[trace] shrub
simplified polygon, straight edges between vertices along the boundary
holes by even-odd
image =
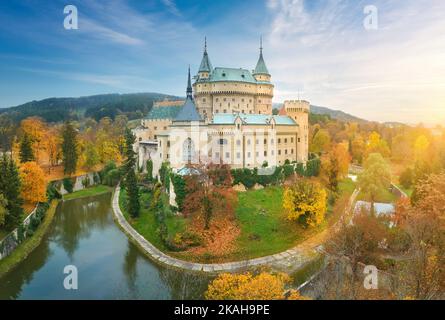
[[[104,177],[103,180],[103,184],[107,185],[112,187],[117,185],[118,184],[121,177],[121,173],[119,169],[113,169],[109,171],[108,171]]]
[[[406,168],[401,174],[399,180],[400,184],[406,189],[409,189],[413,184],[413,170],[410,168]]]
[[[72,193],[73,191],[73,185],[74,187],[73,180],[70,178],[68,177],[63,179],[63,184],[64,188],[68,193]]]

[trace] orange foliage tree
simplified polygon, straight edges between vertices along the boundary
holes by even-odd
[[[343,144],[336,144],[329,152],[327,155],[322,158],[322,176],[326,179],[328,187],[333,191],[337,191],[339,180],[347,175],[351,158],[348,151],[347,145]]]
[[[285,286],[290,283],[291,279],[287,274],[280,273],[276,274],[271,274],[266,272],[262,272],[257,275],[252,275],[251,273],[237,274],[231,274],[227,273],[221,274],[209,284],[208,289],[205,294],[205,298],[208,300],[282,300],[288,298],[294,300],[306,300],[307,298],[300,295],[297,291],[291,290],[286,294]]]
[[[35,202],[46,202],[46,186],[44,173],[40,166],[35,162],[26,162],[20,166],[20,175],[22,183],[21,188],[21,193],[24,200],[34,203]]]

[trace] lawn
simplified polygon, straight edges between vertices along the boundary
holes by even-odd
[[[291,222],[287,220],[282,207],[283,187],[269,187],[260,190],[252,190],[238,193],[238,206],[235,212],[237,224],[241,231],[239,236],[235,241],[236,249],[227,256],[213,257],[218,261],[230,261],[254,258],[278,253],[291,248],[322,231],[336,219],[331,213],[329,208],[325,221],[316,228],[303,228],[296,222]],[[158,230],[159,226],[154,212],[149,207],[151,200],[151,192],[141,192],[141,213],[137,219],[130,218],[125,208],[126,190],[121,190],[119,200],[120,206],[126,218],[137,231],[160,250],[167,251],[159,236]],[[166,221],[169,236],[173,237],[176,233],[185,231],[190,220],[168,213]],[[351,179],[343,179],[339,185],[339,193],[351,195],[356,186]],[[178,255],[187,260],[195,260],[185,252]],[[163,203],[168,203],[167,196]]]
[[[91,187],[81,190],[68,194],[64,195],[63,198],[65,200],[69,200],[81,198],[86,197],[93,196],[105,193],[111,192],[112,188],[109,187],[104,185],[99,185]]]
[[[378,195],[375,202],[384,203],[394,203],[396,200],[397,202],[397,196],[394,194],[389,190],[381,190],[381,191]],[[367,195],[362,192],[360,192],[357,197],[357,200],[369,201],[369,197],[367,197]]]
[[[125,203],[126,199],[126,190],[121,189],[119,197],[119,204],[124,216],[130,223],[136,231],[149,241],[160,250],[167,250],[164,244],[161,240],[158,232],[159,224],[156,218],[155,212],[149,208],[151,201],[152,194],[149,192],[141,192],[141,196],[140,200],[141,204],[141,209],[139,217],[136,219],[132,219],[127,212]],[[166,222],[168,233],[171,235],[184,231],[187,221],[186,219],[176,216],[172,213],[167,215]]]

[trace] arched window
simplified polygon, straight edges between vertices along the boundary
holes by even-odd
[[[195,149],[193,141],[189,138],[188,138],[184,141],[183,146],[183,161],[190,163],[195,160]]]

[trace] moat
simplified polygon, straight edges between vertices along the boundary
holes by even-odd
[[[202,298],[210,277],[168,268],[156,264],[146,257],[126,236],[116,225],[112,218],[111,193],[96,196],[72,200],[59,203],[54,221],[42,242],[31,254],[12,271],[0,279],[0,299],[166,299],[198,299]],[[78,271],[78,290],[65,290],[63,283],[65,278],[64,269],[68,265],[75,265]]]

